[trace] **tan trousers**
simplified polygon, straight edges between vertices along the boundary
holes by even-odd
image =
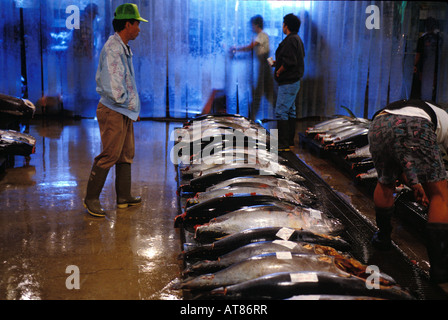
[[[94,160],[94,165],[104,169],[109,169],[117,163],[132,163],[133,161],[135,151],[134,138],[133,121],[126,116],[114,111],[100,103],[99,102],[97,109],[97,118],[99,126],[102,145],[102,151]]]

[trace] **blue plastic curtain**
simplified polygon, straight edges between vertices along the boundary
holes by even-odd
[[[139,38],[129,43],[133,51],[137,83],[142,103],[141,117],[191,117],[201,112],[213,89],[224,90],[228,103],[228,111],[248,116],[257,80],[258,61],[252,52],[229,53],[230,47],[248,45],[255,37],[250,24],[250,17],[260,14],[264,19],[264,31],[269,35],[271,57],[284,37],[282,30],[283,15],[295,13],[303,21],[299,32],[306,50],[305,71],[297,101],[297,117],[347,114],[341,106],[349,108],[359,117],[369,117],[388,102],[410,96],[415,50],[420,31],[419,22],[423,19],[420,2],[378,1],[254,1],[232,0],[136,0],[140,14],[150,22],[140,24],[141,32]],[[0,81],[0,92],[16,96],[26,96],[35,103],[42,96],[59,97],[67,114],[93,118],[98,100],[94,78],[101,49],[107,39],[113,32],[111,23],[114,9],[125,1],[107,0],[1,0],[0,5],[0,63],[2,70]],[[448,106],[448,41],[444,40],[440,49],[437,102]],[[66,22],[72,12],[65,11],[72,4],[80,9],[80,29],[67,29]],[[448,11],[446,3],[437,3],[437,12],[442,37],[446,34]],[[366,28],[366,21],[372,13],[365,11],[370,4],[379,8],[379,29]],[[263,97],[257,119],[273,118],[273,105]],[[96,6],[98,14],[87,14],[92,5]]]

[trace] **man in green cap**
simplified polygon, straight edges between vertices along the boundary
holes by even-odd
[[[131,166],[134,156],[134,141],[133,122],[138,120],[140,111],[140,102],[135,80],[132,59],[132,52],[128,44],[129,40],[135,40],[140,32],[139,21],[148,22],[140,16],[137,5],[128,3],[117,7],[114,15],[113,26],[115,33],[109,37],[102,50],[96,75],[97,91],[101,97],[97,109],[97,117],[100,131],[102,146],[102,151],[94,160],[88,183],[84,205],[91,215],[103,218],[106,214],[101,205],[99,198],[110,168],[115,165],[116,171],[115,185],[117,197],[117,205],[119,209],[141,204],[141,197],[131,197]]]

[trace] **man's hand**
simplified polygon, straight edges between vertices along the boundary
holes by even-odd
[[[429,205],[429,201],[423,188],[421,184],[416,184],[412,186],[412,188],[416,201],[426,207],[430,206]]]

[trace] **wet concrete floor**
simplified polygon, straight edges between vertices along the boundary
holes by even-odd
[[[37,139],[36,153],[28,160],[20,156],[15,156],[15,166],[6,170],[0,181],[0,299],[138,299],[159,300],[182,299],[181,293],[170,289],[170,284],[178,279],[182,264],[176,259],[181,249],[179,232],[173,226],[173,219],[178,212],[176,194],[176,174],[169,155],[172,144],[169,140],[170,131],[181,124],[152,121],[135,122],[136,156],[132,168],[133,194],[143,196],[142,206],[125,209],[115,209],[114,169],[110,171],[101,198],[108,215],[105,219],[89,217],[82,204],[88,177],[93,160],[101,148],[97,122],[89,119],[79,120],[60,120],[34,119],[31,124],[29,133]],[[373,221],[374,217],[372,198],[360,192],[349,178],[339,170],[328,160],[320,158],[297,146],[297,154],[365,217]],[[398,225],[394,232],[394,240],[423,268],[427,267],[426,251],[419,240],[414,235]],[[73,283],[71,266],[77,266],[80,277],[80,289],[68,289],[66,283]]]
[[[170,283],[178,277],[180,269],[177,258],[180,251],[180,241],[177,232],[173,227],[173,219],[177,212],[175,170],[169,159],[170,146],[168,137],[170,130],[180,124],[172,123],[143,121],[135,123],[136,154],[132,168],[133,194],[143,196],[143,205],[127,209],[115,209],[114,170],[110,170],[101,198],[108,215],[105,219],[92,217],[87,214],[82,203],[93,159],[100,151],[101,146],[97,121],[87,119],[78,121],[33,120],[29,133],[37,139],[36,152],[27,163],[24,157],[16,156],[14,168],[8,168],[0,183],[0,299],[180,299],[180,293],[169,289]],[[66,285],[67,278],[76,274],[69,266],[78,266],[81,288],[69,290]],[[70,278],[69,283],[74,284],[76,279]]]

